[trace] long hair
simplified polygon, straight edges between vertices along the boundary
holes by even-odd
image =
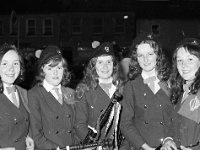
[[[18,54],[20,63],[20,71],[19,75],[15,81],[14,84],[17,84],[23,81],[24,81],[24,74],[25,70],[24,63],[21,52],[17,49],[15,45],[6,43],[4,43],[4,44],[0,46],[0,62],[1,62],[3,57],[8,51],[12,50],[16,52]],[[0,78],[0,93],[3,93],[3,83],[1,79],[1,76]]]
[[[50,62],[50,67],[54,67],[58,65],[61,61],[64,69],[62,80],[61,83],[61,85],[65,86],[69,83],[71,78],[71,74],[68,69],[68,65],[66,61],[63,57],[53,57],[53,58],[49,60],[49,61],[45,63],[39,68],[38,75],[36,77],[36,81],[40,87],[41,86],[42,86],[43,81],[45,77],[45,74],[43,70],[44,65],[49,64]]]
[[[171,91],[171,100],[173,104],[176,104],[180,99],[183,93],[183,85],[185,82],[185,81],[181,76],[178,71],[177,66],[177,51],[181,48],[183,48],[190,53],[190,54],[196,56],[200,61],[200,45],[198,44],[188,43],[184,43],[182,44],[177,46],[174,52],[172,60],[172,73],[170,77],[170,81]],[[196,71],[195,78],[193,82],[189,88],[191,94],[196,94],[198,91],[200,87],[200,68]]]
[[[156,68],[155,68],[158,74],[158,76],[159,80],[163,81],[167,81],[169,79],[170,73],[170,67],[168,59],[167,60],[165,55],[166,54],[164,54],[160,44],[154,40],[149,37],[147,37],[145,38],[140,40],[137,44],[133,43],[131,47],[132,52],[131,57],[131,61],[129,67],[129,72],[128,74],[129,80],[134,80],[137,76],[141,74],[142,70],[142,69],[139,64],[137,58],[137,49],[138,45],[143,44],[148,44],[154,49],[154,53],[155,53],[157,57],[156,64]]]
[[[76,96],[79,98],[81,98],[87,90],[88,91],[92,89],[93,91],[97,86],[99,82],[98,79],[98,77],[95,66],[96,66],[97,58],[99,57],[95,57],[91,59],[86,67],[84,71],[84,76],[80,83],[77,85],[76,90]],[[119,80],[119,64],[117,60],[114,56],[112,56],[113,64],[113,71],[112,75],[113,79],[113,84],[116,85],[118,84]],[[105,55],[100,55],[103,56]]]

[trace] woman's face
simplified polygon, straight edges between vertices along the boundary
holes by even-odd
[[[62,62],[61,62],[57,65],[52,67],[51,65],[51,61],[50,63],[44,65],[43,70],[45,74],[45,80],[50,84],[54,86],[56,86],[60,84],[62,80],[63,76],[64,70]]]
[[[184,80],[189,81],[193,81],[195,77],[195,75],[198,70],[200,66],[200,59],[194,55],[190,54],[185,48],[182,47],[178,49],[177,54],[177,68],[179,73],[182,77]]]
[[[108,79],[112,76],[113,70],[113,61],[112,56],[101,56],[97,58],[96,65],[95,64],[96,71],[99,77],[99,78],[104,79]]]
[[[0,74],[2,82],[9,85],[13,84],[15,80],[16,80],[19,75],[20,71],[20,60],[19,56],[16,51],[12,50],[9,50],[7,53],[6,52],[2,58],[0,65]]]
[[[137,59],[139,64],[143,71],[147,72],[147,73],[152,71],[154,70],[156,66],[156,62],[157,56],[154,51],[154,50],[149,44],[146,43],[138,45],[137,50]]]

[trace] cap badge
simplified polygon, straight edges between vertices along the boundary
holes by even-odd
[[[104,48],[106,52],[109,52],[109,47],[105,46],[107,47]]]
[[[198,42],[195,40],[191,42],[191,44],[196,45],[198,45]]]

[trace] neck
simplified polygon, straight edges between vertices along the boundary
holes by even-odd
[[[142,70],[143,74],[145,74],[150,77],[152,76],[156,76],[156,72],[155,68],[152,70],[147,72],[143,70],[143,72]]]
[[[102,83],[112,83],[113,79],[112,77],[105,79],[99,78],[99,82]]]

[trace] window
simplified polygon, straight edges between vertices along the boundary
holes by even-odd
[[[77,17],[73,18],[71,18],[71,28],[72,34],[81,34],[81,18]]]
[[[103,19],[101,18],[95,18],[97,17],[93,18],[93,33],[96,34],[103,34]]]
[[[121,18],[115,18],[115,23],[114,21],[115,29],[115,33],[118,34],[123,34],[125,31],[125,22],[123,17],[119,17]]]
[[[156,24],[152,25],[152,28],[151,28],[153,35],[158,35],[156,36],[160,35],[160,26],[158,25],[154,25]]]
[[[3,34],[3,22],[4,21],[0,20],[0,36],[4,35]]]
[[[36,29],[36,23],[34,19],[29,19],[28,21],[27,19],[26,26],[26,33],[28,36],[35,35]]]
[[[45,19],[43,23],[43,34],[48,36],[49,35],[53,35],[53,22],[51,18],[49,19]]]
[[[18,33],[18,25],[19,27],[18,23],[20,23],[18,21],[15,23],[10,22],[10,35],[16,36]]]

